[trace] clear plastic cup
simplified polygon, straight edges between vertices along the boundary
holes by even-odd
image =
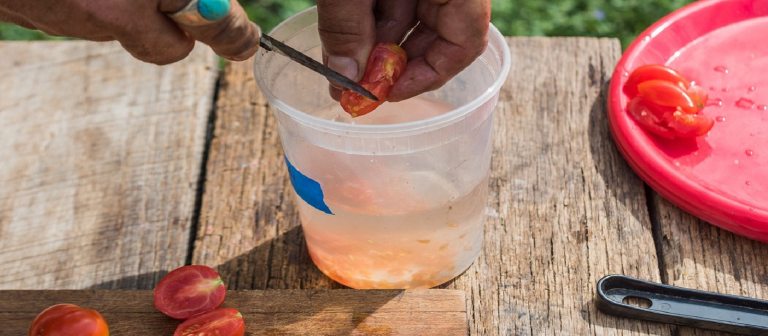
[[[490,170],[492,117],[500,88],[507,76],[510,65],[510,54],[503,36],[492,25],[488,47],[479,59],[440,89],[401,103],[387,103],[369,114],[352,120],[329,95],[327,79],[277,54],[263,51],[256,57],[255,76],[277,117],[279,132],[292,184],[296,193],[301,221],[309,252],[316,266],[329,277],[352,288],[428,288],[447,282],[467,269],[481,251]],[[317,59],[321,57],[316,8],[310,8],[288,19],[274,29],[270,35]]]

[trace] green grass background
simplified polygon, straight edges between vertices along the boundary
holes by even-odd
[[[625,47],[645,28],[666,14],[690,2],[685,0],[570,0],[544,1],[503,0],[492,0],[492,21],[505,35],[542,36],[584,36],[619,37]],[[267,31],[283,19],[298,11],[315,4],[313,0],[241,0],[251,19],[258,23]],[[10,24],[0,23],[0,40],[30,40],[49,39],[52,38],[38,31],[24,29]]]

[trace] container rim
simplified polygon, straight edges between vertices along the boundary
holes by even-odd
[[[511,56],[510,51],[503,36],[493,24],[489,22],[489,41],[486,48],[494,48],[494,42],[502,47],[495,51],[500,54],[501,67],[500,71],[496,72],[496,77],[491,85],[479,95],[470,101],[447,112],[430,118],[402,123],[379,125],[365,125],[344,123],[320,118],[300,111],[277,97],[269,88],[262,73],[259,59],[254,60],[254,76],[262,91],[267,97],[270,104],[295,120],[309,127],[326,131],[334,132],[371,134],[396,133],[419,131],[424,131],[428,129],[438,128],[445,124],[458,120],[478,108],[497,94],[506,80],[511,67]],[[280,30],[287,24],[301,19],[307,16],[316,15],[316,6],[312,6],[286,19],[271,30],[270,34]],[[483,62],[479,57],[475,62]]]

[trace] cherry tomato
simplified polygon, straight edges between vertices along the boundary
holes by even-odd
[[[699,86],[691,85],[686,91],[688,95],[694,103],[695,107],[699,110],[703,109],[706,105],[708,98],[706,91]]]
[[[236,309],[230,308],[220,308],[209,312],[195,316],[181,323],[174,332],[173,336],[243,336],[245,331],[245,324],[242,316]]]
[[[691,85],[690,82],[676,71],[663,65],[655,64],[641,66],[634,70],[630,75],[623,89],[625,93],[628,97],[633,98],[638,94],[638,84],[651,80],[663,80],[677,85],[684,89],[688,89]]]
[[[374,101],[369,99],[350,90],[343,90],[340,101],[342,108],[353,117],[364,115],[374,110],[386,100],[392,87],[405,69],[407,61],[407,56],[405,51],[395,43],[379,43],[374,47],[369,56],[364,76],[359,83],[376,96],[380,100]]]
[[[666,126],[671,115],[671,112],[664,115],[657,114],[641,97],[635,97],[629,102],[628,109],[631,116],[646,130],[658,136],[668,139],[674,139],[675,137],[673,131]]]
[[[673,132],[677,138],[690,138],[706,134],[714,126],[714,120],[704,115],[696,114],[686,114],[678,111],[673,114],[673,118],[669,125]]]
[[[638,96],[643,98],[653,104],[662,106],[679,108],[684,112],[694,114],[698,112],[698,109],[686,90],[685,90],[679,86],[663,80],[650,80],[640,83],[638,86]]]
[[[109,336],[108,325],[100,313],[94,310],[80,307],[72,304],[58,304],[47,308],[40,313],[34,320],[28,332],[28,336]]]
[[[210,311],[216,308],[225,300],[226,288],[218,272],[208,266],[196,265],[179,267],[163,277],[154,290],[154,306],[161,312],[173,318],[180,319],[185,319],[194,315]]]

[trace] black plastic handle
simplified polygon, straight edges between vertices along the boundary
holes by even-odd
[[[597,285],[598,307],[602,312],[625,317],[681,325],[747,335],[768,335],[768,301],[689,289],[645,281],[621,275],[608,275],[599,280]],[[650,302],[650,306],[646,308],[624,302],[628,298],[638,298],[642,301]]]

